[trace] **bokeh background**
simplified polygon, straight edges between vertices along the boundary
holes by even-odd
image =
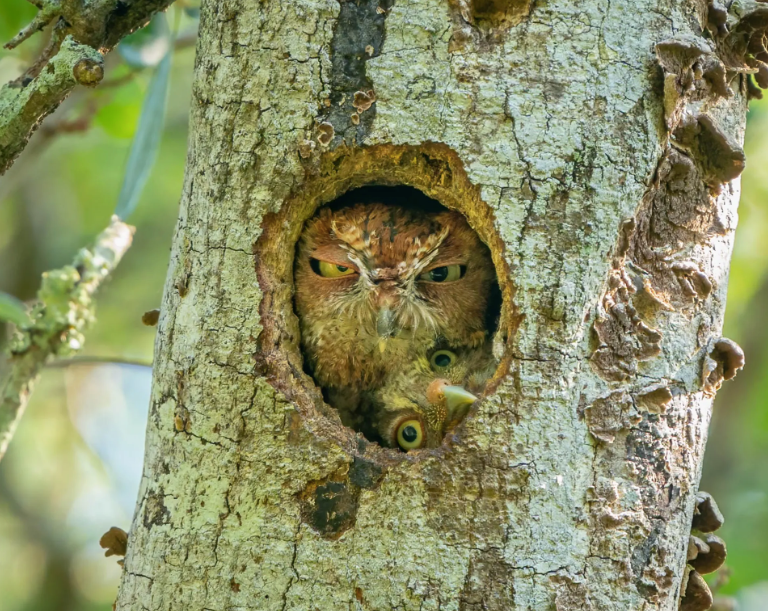
[[[87,336],[86,347],[78,359],[47,368],[5,458],[0,463],[0,611],[109,611],[114,599],[121,569],[98,545],[99,537],[114,524],[128,530],[140,478],[155,329],[140,323],[143,312],[159,307],[183,177],[194,52],[195,6],[177,4],[167,16],[176,37],[165,118],[158,157],[130,222],[138,227],[133,247],[98,297],[97,322]],[[34,297],[42,271],[63,266],[107,224],[118,200],[130,147],[157,59],[157,40],[144,35],[127,42],[124,52],[109,55],[105,79],[95,91],[78,91],[39,131],[21,157],[0,182],[0,289],[26,301]],[[739,223],[731,269],[725,335],[740,343],[747,355],[747,368],[717,394],[701,488],[714,494],[727,520],[721,531],[729,550],[727,569],[713,579],[721,584],[719,594],[735,597],[742,611],[768,610],[768,381],[768,254],[768,100],[751,102],[745,148],[749,164],[743,176]],[[36,36],[13,51],[0,51],[0,83],[16,77],[39,54],[45,36]],[[35,8],[21,0],[0,1],[0,43],[7,41],[34,15]]]

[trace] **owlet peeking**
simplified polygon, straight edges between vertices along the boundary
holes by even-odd
[[[433,213],[375,203],[356,205],[336,210],[325,208],[307,223],[299,242],[295,267],[296,309],[300,322],[302,346],[309,370],[325,392],[327,401],[343,415],[356,411],[364,392],[378,389],[391,372],[425,355],[438,341],[452,348],[471,348],[483,345],[487,335],[487,314],[494,272],[489,250],[479,239],[460,213],[448,211]]]
[[[461,421],[478,395],[482,393],[497,365],[488,343],[478,348],[457,350],[437,349],[390,374],[382,387],[370,394],[374,426],[379,437],[384,445],[409,450],[439,446],[446,432]]]

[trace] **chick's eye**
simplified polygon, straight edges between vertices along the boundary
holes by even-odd
[[[353,268],[316,259],[310,259],[310,265],[314,272],[319,275],[326,278],[337,278],[352,275],[356,273]]]
[[[424,436],[421,422],[417,419],[407,419],[400,423],[397,429],[397,444],[404,450],[408,450],[420,448],[424,442]]]
[[[456,264],[444,266],[434,268],[420,275],[419,280],[439,283],[456,281],[463,277],[466,271],[466,266]]]
[[[456,360],[456,354],[448,350],[438,350],[430,357],[430,363],[434,371],[442,371],[448,368],[454,364]]]

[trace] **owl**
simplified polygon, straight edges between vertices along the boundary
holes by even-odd
[[[408,450],[439,446],[446,432],[461,421],[472,404],[483,391],[497,364],[491,353],[489,342],[479,348],[454,350],[440,348],[391,374],[381,388],[371,394],[373,420],[380,440],[384,445]]]
[[[300,321],[301,341],[307,368],[324,391],[326,400],[341,413],[343,423],[354,427],[354,413],[364,394],[381,386],[389,373],[425,354],[438,340],[456,348],[481,346],[486,341],[489,300],[496,279],[489,250],[479,239],[461,214],[449,211],[427,212],[399,206],[370,203],[336,209],[324,208],[307,223],[299,240],[294,274],[296,312]]]

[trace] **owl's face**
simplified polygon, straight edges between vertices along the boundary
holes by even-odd
[[[454,346],[477,346],[486,338],[486,311],[494,273],[488,249],[477,237],[460,214],[453,212],[428,213],[380,204],[359,204],[339,210],[323,209],[306,226],[299,243],[295,270],[296,306],[301,325],[303,347],[315,379],[323,386],[347,389],[352,393],[377,387],[390,369],[404,359],[411,360],[424,353],[439,338]]]
[[[473,393],[481,394],[497,364],[490,351],[490,344],[478,348],[453,350],[442,348],[433,350],[391,374],[382,387],[373,394],[377,432],[385,445],[408,450],[439,446],[446,432],[462,420],[473,402],[478,399]]]

